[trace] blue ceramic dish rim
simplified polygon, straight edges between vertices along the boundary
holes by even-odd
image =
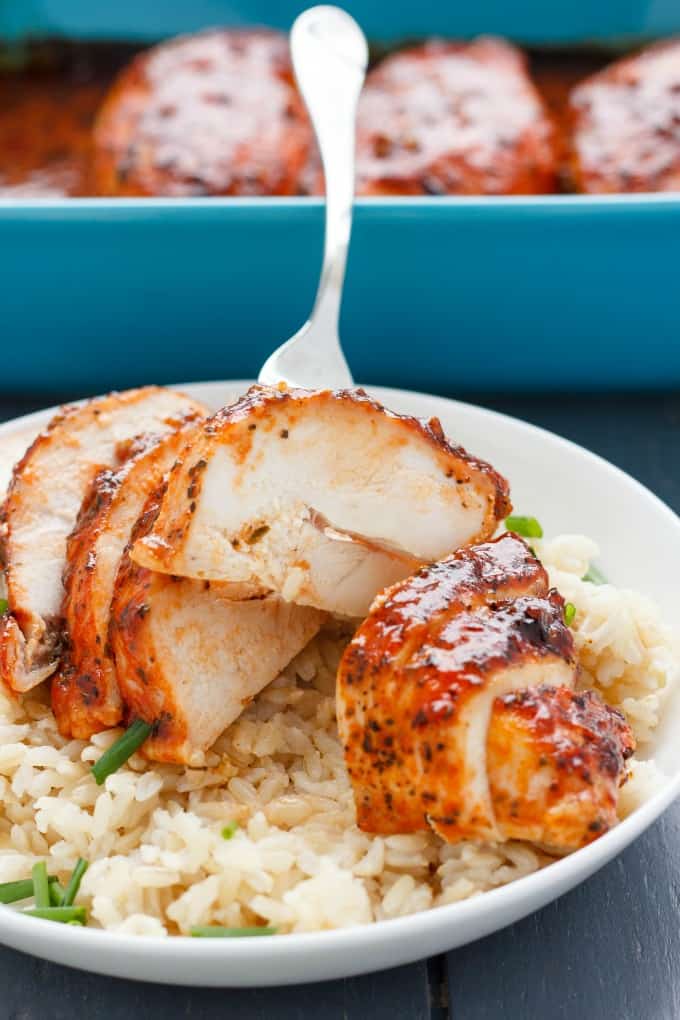
[[[555,194],[515,196],[405,196],[356,198],[356,207],[393,212],[397,210],[412,211],[442,209],[457,209],[480,212],[486,209],[505,210],[563,210],[570,212],[580,210],[589,212],[625,208],[637,211],[660,207],[680,208],[680,191],[674,192],[622,194]],[[0,199],[0,214],[42,211],[108,212],[161,210],[192,211],[215,209],[260,210],[280,210],[319,209],[325,204],[321,196],[277,196],[243,197],[215,196],[211,197],[149,197],[129,198],[85,197]]]

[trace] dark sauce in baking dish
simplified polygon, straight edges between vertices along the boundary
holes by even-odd
[[[11,199],[87,196],[94,193],[87,178],[91,131],[97,109],[114,77],[142,47],[120,43],[72,43],[59,41],[32,45],[19,49],[0,49],[0,198]],[[601,52],[530,52],[530,72],[559,126],[563,120],[569,89],[578,81],[604,66],[612,58]]]

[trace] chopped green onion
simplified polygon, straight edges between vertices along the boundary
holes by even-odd
[[[271,935],[276,934],[277,927],[265,926],[234,928],[223,927],[214,925],[216,926],[195,926],[190,929],[191,936],[197,938],[227,938],[252,936]]]
[[[34,886],[33,879],[24,879],[0,884],[0,903],[7,904],[26,899],[34,895]],[[50,888],[58,881],[53,877],[48,877]]]
[[[66,890],[63,896],[61,905],[68,906],[72,905],[79,889],[82,878],[88,867],[88,862],[81,858],[79,858],[73,871]]]
[[[46,908],[50,907],[50,898],[49,885],[46,865],[44,860],[35,864],[32,869],[32,877],[34,890],[35,906],[39,908]]]
[[[0,598],[0,615],[1,615],[7,612],[9,607],[8,602],[5,598]]]
[[[230,840],[234,835],[238,829],[239,825],[237,821],[232,820],[226,825],[222,828],[221,832],[222,838],[226,840]]]
[[[90,769],[98,785],[102,785],[107,777],[117,771],[141,745],[151,733],[153,727],[141,719],[137,719],[115,743],[111,745]]]
[[[68,925],[77,926],[81,927],[84,926],[84,922],[80,920],[73,919],[66,922],[64,922]]]
[[[516,515],[507,517],[505,521],[505,526],[507,530],[512,531],[526,538],[543,538],[543,530],[536,517]]]
[[[599,569],[598,567],[591,563],[586,573],[583,575],[582,580],[597,585],[607,584],[607,580],[603,573]]]
[[[564,611],[564,621],[566,626],[570,627],[574,620],[577,611],[575,606],[571,603],[566,603]]]
[[[41,907],[30,908],[23,911],[25,915],[38,918],[55,921],[61,923],[68,923],[72,921],[76,921],[80,924],[85,924],[86,920],[86,911],[84,906],[59,906],[57,907]]]
[[[54,881],[50,881],[49,887],[50,897],[50,905],[55,907],[63,905],[64,890],[60,883],[55,879]]]

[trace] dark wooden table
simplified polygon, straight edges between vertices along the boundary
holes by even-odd
[[[484,940],[440,958],[365,977],[305,987],[252,990],[212,990],[157,986],[99,977],[48,964],[0,946],[0,1020],[71,1020],[80,1016],[93,1020],[137,1020],[235,1017],[239,1020],[308,1020],[546,1020],[678,1020],[680,1016],[680,802],[633,846],[587,883],[530,918]],[[481,397],[476,401],[552,429],[597,452],[634,475],[680,513],[680,394],[621,396]],[[41,401],[0,398],[0,419],[38,407]]]

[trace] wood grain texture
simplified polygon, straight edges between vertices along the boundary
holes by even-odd
[[[676,804],[628,850],[589,881],[536,914],[488,938],[447,955],[450,996],[450,1015],[457,1020],[666,1020],[680,1018],[680,804]]]
[[[447,977],[451,1020],[678,1020],[680,1016],[680,807],[678,803],[631,848],[582,887],[517,925],[439,960],[350,980],[296,988],[233,991],[163,987],[98,977],[41,962],[3,947],[0,951],[0,1020],[71,1020],[76,1015],[94,1020],[171,1020],[231,1016],[244,1020],[307,1020],[312,1017],[332,1020],[446,1020]],[[478,402],[554,430],[598,452],[634,475],[680,511],[680,394],[528,397],[481,397]],[[36,399],[0,398],[0,420],[41,406]]]
[[[6,948],[0,948],[0,1017],[4,1020],[124,1020],[260,1020],[392,1020],[399,1017],[415,1020],[430,1020],[427,964],[423,963],[353,979],[303,986],[268,989],[212,989],[157,985],[102,977],[43,962]]]

